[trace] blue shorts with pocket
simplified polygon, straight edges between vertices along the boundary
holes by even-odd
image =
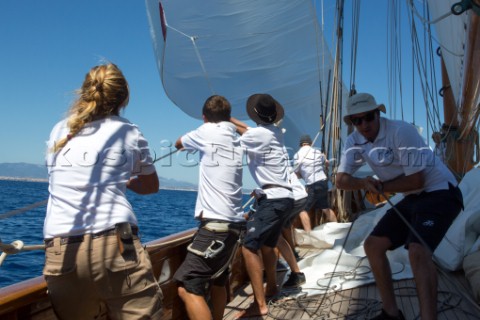
[[[450,226],[463,207],[463,200],[461,192],[459,188],[450,185],[450,189],[408,195],[394,206],[410,224],[413,228],[433,252],[439,244],[448,230]],[[390,239],[392,246],[388,249],[393,250],[403,245],[408,249],[408,244],[413,242],[416,243],[422,243],[404,222],[395,210],[391,208],[384,215],[371,233],[373,236],[386,237]]]
[[[305,211],[309,211],[312,209],[324,209],[329,208],[328,193],[328,184],[327,180],[321,180],[309,185],[308,184],[306,189],[308,194],[307,201],[305,207]]]
[[[267,199],[266,197],[261,197],[257,202],[256,212],[249,216],[246,226],[246,234],[244,239],[243,246],[253,251],[257,251],[264,245],[272,248],[276,247],[278,239],[280,235],[285,222],[285,220],[293,207],[294,200],[290,198]]]

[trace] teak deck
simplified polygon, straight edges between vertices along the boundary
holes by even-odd
[[[325,297],[321,295],[317,296],[298,298],[279,302],[270,306],[269,315],[249,319],[286,319],[290,320],[303,319],[367,319],[375,315],[380,309],[379,299],[375,284],[372,284],[338,292],[332,293]],[[186,254],[186,248],[196,230],[192,229],[181,233],[159,239],[147,245],[154,269],[155,275],[158,279],[164,294],[164,313],[161,320],[187,320],[183,304],[177,294],[176,284],[172,281],[173,271],[178,269]],[[37,277],[6,288],[0,288],[0,320],[52,320],[56,319],[47,294],[46,284],[42,277]],[[462,272],[458,272],[439,277],[439,320],[469,320],[480,319],[480,310],[478,304],[469,302],[473,296]],[[252,292],[241,266],[241,259],[234,260],[233,272],[237,273],[230,283],[232,301],[226,307],[224,320],[232,320],[239,310],[245,309],[253,300]],[[410,279],[395,282],[398,303],[407,320],[418,319],[419,311],[414,281]],[[300,255],[304,257],[318,253],[320,249],[300,247]],[[285,277],[286,271],[278,273],[279,283]],[[107,319],[105,311],[98,319]],[[458,292],[463,292],[464,296]]]
[[[268,320],[279,319],[368,319],[380,312],[381,305],[375,283],[355,288],[331,293],[326,296],[322,295],[296,298],[292,297],[276,303],[271,303],[269,307],[269,315],[262,317],[256,317],[248,318],[254,320],[263,319]],[[460,294],[458,290],[468,290],[468,296],[472,296],[462,273],[449,273],[448,278],[439,273],[438,320],[449,320],[480,319],[480,312]],[[413,279],[394,281],[398,305],[406,319],[419,319],[419,307],[415,287],[415,283]],[[236,292],[233,300],[226,306],[224,320],[232,320],[240,310],[247,308],[253,300],[253,294],[250,285],[245,285]],[[303,256],[314,254],[319,250],[312,248],[298,248]],[[286,273],[286,271],[277,274],[280,283]]]

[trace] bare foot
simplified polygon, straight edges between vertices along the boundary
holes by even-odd
[[[250,306],[246,309],[242,311],[241,311],[235,315],[235,319],[242,319],[256,317],[262,317],[267,315],[268,313],[268,307],[264,307],[266,308],[261,310],[255,302],[254,302],[250,304]]]

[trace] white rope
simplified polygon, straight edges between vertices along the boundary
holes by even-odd
[[[174,154],[179,151],[184,149],[174,149],[176,150],[172,151],[165,155],[158,158],[156,158],[156,153],[155,155],[155,159],[153,160],[153,164],[154,163],[167,157]]]
[[[14,241],[10,244],[4,244],[0,239],[0,251],[2,251],[2,254],[0,256],[0,267],[7,256],[12,254],[16,254],[20,252],[25,251],[43,250],[45,249],[45,245],[44,244],[38,245],[29,245],[25,246],[23,241],[19,240]]]
[[[251,197],[242,207],[242,209],[245,209],[255,198],[256,197],[252,196]]]

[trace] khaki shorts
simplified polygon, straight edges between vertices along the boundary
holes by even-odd
[[[163,295],[153,273],[151,264],[148,254],[142,246],[138,237],[134,236],[134,244],[136,251],[136,259],[125,259],[119,252],[116,235],[111,235],[95,238],[89,235],[84,235],[83,241],[61,244],[60,238],[54,238],[53,245],[46,248],[46,261],[43,273],[47,282],[48,294],[52,302],[55,312],[60,319],[93,319],[101,313],[106,311],[110,319],[160,319]]]

